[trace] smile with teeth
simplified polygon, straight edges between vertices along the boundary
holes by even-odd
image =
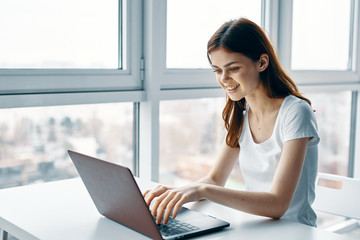
[[[225,86],[225,87],[228,91],[232,91],[238,88],[240,85],[238,84],[239,85]]]

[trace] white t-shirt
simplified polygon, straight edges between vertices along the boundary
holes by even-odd
[[[240,166],[245,182],[248,191],[269,192],[272,184],[273,178],[279,162],[284,142],[295,139],[308,137],[312,137],[308,144],[305,160],[300,179],[291,203],[288,209],[282,218],[291,220],[316,227],[316,215],[311,206],[314,200],[315,196],[314,188],[318,165],[318,150],[317,146],[319,139],[316,120],[312,108],[307,102],[292,95],[288,95],[283,101],[278,114],[271,137],[265,141],[258,144],[254,142],[250,129],[248,119],[248,111],[245,112],[244,118],[243,129],[239,140],[240,146],[240,153],[239,158]]]

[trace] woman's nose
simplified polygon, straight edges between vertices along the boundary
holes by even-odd
[[[229,80],[230,78],[229,74],[224,71],[221,76],[220,80],[221,82],[225,82]]]

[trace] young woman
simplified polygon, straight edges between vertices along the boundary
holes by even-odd
[[[227,131],[226,138],[219,155],[211,171],[207,176],[188,186],[177,188],[171,188],[160,185],[154,189],[143,194],[148,206],[152,201],[152,215],[157,217],[157,223],[161,223],[161,216],[163,216],[163,224],[167,222],[173,209],[172,217],[175,218],[180,207],[187,202],[205,199],[242,211],[267,217],[288,219],[316,227],[316,215],[311,206],[315,196],[314,191],[314,184],[317,172],[318,145],[319,139],[316,120],[309,100],[300,94],[295,84],[283,70],[270,43],[262,29],[254,23],[243,18],[225,23],[211,38],[208,43],[208,55],[209,61],[215,73],[217,81],[227,94],[227,102],[223,112],[223,117]],[[234,166],[238,160],[246,186],[246,191],[235,190],[223,188]]]

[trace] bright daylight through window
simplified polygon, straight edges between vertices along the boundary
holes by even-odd
[[[351,98],[351,91],[340,91],[342,92],[322,93],[305,93],[305,96],[309,98],[312,102],[313,109],[315,110],[315,115],[317,119],[320,137],[319,150],[319,172],[322,172],[346,176],[348,175],[349,146],[350,134]],[[338,116],[342,117],[340,122]]]
[[[350,55],[351,46],[350,48],[351,32],[350,24],[351,18],[351,0],[319,0],[315,1],[311,0],[294,0],[293,5],[292,51],[291,68],[294,70],[348,70],[351,66]]]
[[[0,30],[1,34],[0,43],[0,68],[37,69],[119,69],[122,65],[119,50],[119,27],[119,1],[115,0],[108,0],[104,1],[98,0],[89,1],[85,0],[55,0],[51,1],[43,0],[2,0],[0,3]]]
[[[225,103],[225,93],[224,97],[215,99],[200,99],[165,101],[160,102],[160,179],[162,183],[179,185],[199,178],[209,171],[223,142],[225,134],[221,113]],[[206,55],[207,42],[215,31],[226,21],[241,17],[246,17],[261,25],[261,0],[225,0],[220,4],[215,0],[199,0],[195,1],[187,0],[167,0],[167,31],[166,68],[210,68]],[[241,175],[237,167],[227,184],[230,187],[243,188]],[[217,81],[214,75],[213,82]],[[182,17],[185,12],[187,17]],[[201,10],[201,17],[198,16]]]
[[[221,3],[217,0],[167,0],[167,36],[166,59],[166,68],[210,68],[206,55],[206,50],[207,42],[215,31],[226,21],[241,17],[245,17],[250,19],[260,25],[261,23],[261,0],[222,0]],[[185,12],[186,17],[183,16]]]
[[[160,182],[172,185],[182,185],[198,179],[206,175],[210,170],[218,154],[225,137],[225,131],[221,113],[225,103],[225,97],[223,98],[191,99],[187,100],[162,101],[160,105]],[[228,187],[243,188],[243,180],[237,166],[227,184]]]

